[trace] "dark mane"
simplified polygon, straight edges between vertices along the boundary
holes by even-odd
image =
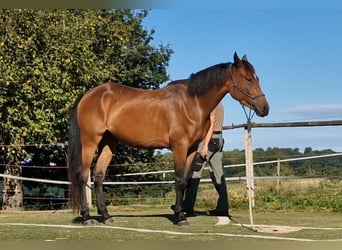
[[[188,93],[192,96],[196,96],[201,95],[205,93],[214,86],[219,86],[225,83],[227,76],[228,71],[227,70],[229,66],[232,63],[222,63],[210,67],[193,74],[189,77],[188,82]]]

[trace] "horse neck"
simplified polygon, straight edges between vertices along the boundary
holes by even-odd
[[[220,102],[229,91],[229,89],[221,86],[222,87],[215,87],[208,91],[206,94],[199,96],[198,97],[199,104],[202,110],[206,113],[211,113],[214,109]]]

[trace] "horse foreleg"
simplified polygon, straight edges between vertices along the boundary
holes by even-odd
[[[185,189],[188,183],[188,181],[191,176],[192,172],[190,168],[191,163],[195,154],[195,150],[187,156],[185,161],[180,160],[181,158],[174,152],[175,171],[176,175],[175,186],[176,184],[176,202],[174,211],[175,211],[176,220],[176,224],[179,225],[189,225],[184,214],[183,208],[183,204]]]
[[[97,211],[99,215],[101,215],[105,224],[110,224],[114,223],[114,220],[111,215],[109,215],[105,202],[104,198],[103,185],[104,176],[101,174],[99,174],[95,176],[94,184],[97,200]]]
[[[178,176],[176,175],[175,185],[176,189],[176,202],[174,211],[176,218],[175,224],[180,225],[187,225],[189,224],[184,214],[183,207],[183,203],[184,193],[187,181],[186,180],[183,176]]]
[[[106,171],[111,159],[112,159],[112,152],[108,146],[106,146],[99,152],[101,152],[98,160],[95,167],[94,172],[94,183],[95,191],[97,199],[97,203],[98,215],[102,215],[104,223],[109,224],[113,223],[114,222],[113,218],[109,214],[105,203],[104,196],[103,187],[103,183],[105,176]]]

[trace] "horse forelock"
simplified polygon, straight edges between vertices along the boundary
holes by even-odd
[[[228,70],[230,63],[222,63],[210,67],[200,71],[196,73],[191,74],[191,75],[188,80],[188,93],[192,96],[197,96],[201,95],[205,93],[210,89],[215,86],[219,86],[223,85],[226,81],[228,72]]]

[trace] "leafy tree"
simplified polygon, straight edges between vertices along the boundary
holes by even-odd
[[[223,165],[230,165],[241,164],[245,162],[245,157],[244,150],[241,151],[236,149],[235,150],[223,152]],[[236,167],[232,168],[228,168],[224,169],[224,172],[226,176],[244,176],[245,174],[245,167]]]
[[[342,156],[337,157],[321,158],[299,161],[281,162],[281,175],[286,176],[292,175],[309,176],[324,176],[337,177],[342,175]],[[314,150],[310,147],[305,148],[304,153],[301,153],[298,148],[291,149],[291,148],[268,147],[266,150],[258,148],[253,151],[253,158],[254,162],[269,161],[271,160],[296,158],[300,157],[318,155],[332,154],[336,153],[330,149],[320,150]],[[245,162],[245,154],[244,150],[224,151],[224,165],[240,164]],[[254,167],[255,175],[260,176],[266,176],[275,175],[277,170],[276,168],[276,164],[262,164]],[[227,176],[245,176],[245,168],[229,168],[224,171]]]
[[[310,147],[305,147],[304,154],[308,154],[312,153],[312,148]]]
[[[2,160],[8,164],[6,168],[7,174],[21,175],[20,162],[25,159],[37,159],[37,154],[44,154],[44,161],[56,161],[63,162],[65,157],[65,149],[53,146],[43,147],[47,145],[64,145],[67,140],[67,135],[69,111],[75,99],[89,89],[107,80],[117,81],[123,84],[146,89],[158,89],[160,84],[168,79],[166,68],[172,52],[168,46],[151,46],[154,30],[148,31],[142,25],[142,20],[148,15],[148,11],[122,10],[0,10],[0,121],[0,139]],[[5,186],[10,187],[4,194],[3,209],[21,207],[21,197],[14,199],[15,190],[21,190],[19,181],[10,180]],[[151,154],[142,154],[141,157],[151,157]]]

